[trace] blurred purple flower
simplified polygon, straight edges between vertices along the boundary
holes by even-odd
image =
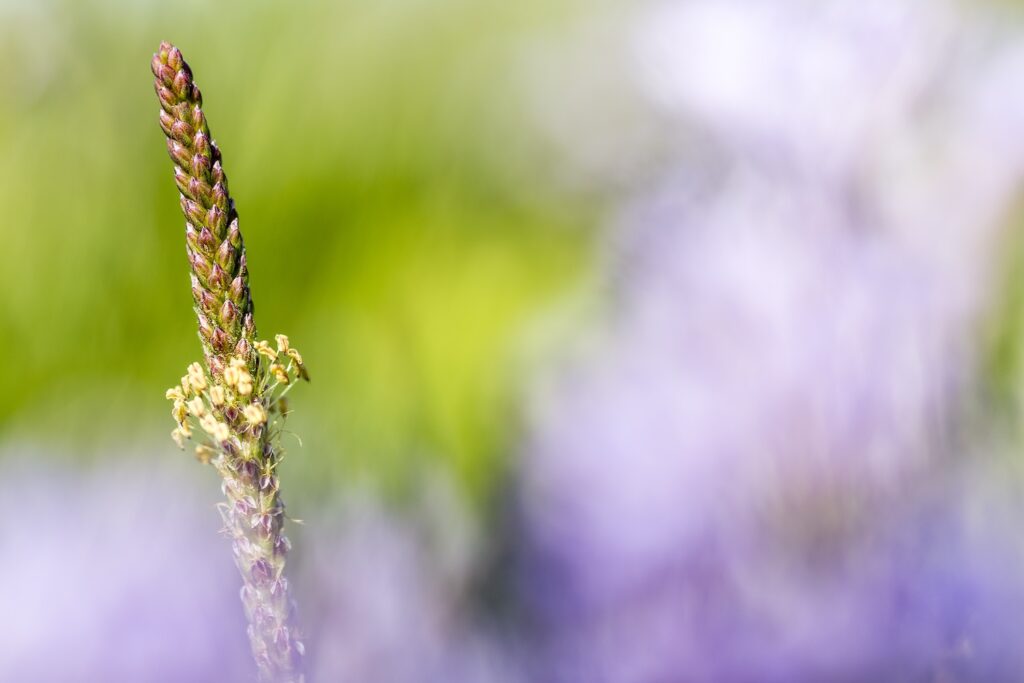
[[[0,681],[252,681],[256,676],[248,650],[237,575],[219,535],[216,482],[200,480],[185,461],[172,466],[136,461],[103,460],[87,470],[40,463],[40,459],[5,457],[5,476],[0,485],[0,494],[11,512],[0,520],[0,584],[6,588],[0,652]],[[476,566],[476,545],[465,513],[454,506],[454,494],[433,486],[430,498],[417,504],[416,523],[388,511],[373,497],[346,490],[345,505],[316,514],[317,528],[297,528],[295,588],[306,598],[300,620],[307,636],[308,672],[314,681],[373,681],[377,683],[511,683],[520,680],[502,644],[476,622],[467,602]]]
[[[470,598],[477,557],[465,511],[457,509],[449,492],[435,490],[429,501],[415,503],[415,522],[389,511],[367,495],[349,491],[345,505],[317,518],[338,520],[332,525],[309,531],[321,539],[334,539],[335,543],[310,543],[309,570],[299,577],[310,592],[304,603],[311,607],[305,617],[313,635],[309,642],[315,658],[311,673],[314,681],[372,681],[383,683],[516,683],[518,670],[504,645],[474,615]]]
[[[1013,615],[1024,603],[1021,552],[1006,522],[978,529],[970,515],[990,487],[984,474],[973,489],[951,484],[964,450],[961,411],[972,394],[976,323],[984,312],[1001,223],[1024,172],[1024,98],[1012,84],[1024,81],[1024,42],[1006,30],[997,41],[992,26],[943,2],[694,1],[640,6],[634,13],[631,53],[637,81],[663,131],[666,149],[684,149],[663,159],[659,180],[633,189],[608,240],[610,322],[537,392],[523,467],[522,512],[529,539],[522,581],[547,638],[546,677],[557,682],[1006,680],[1024,674],[1024,663],[1013,647]]]
[[[38,458],[5,458],[0,495],[9,513],[0,517],[0,586],[4,586],[4,617],[0,631],[0,681],[248,681],[254,676],[244,633],[245,625],[238,599],[238,581],[217,532],[218,517],[212,505],[202,504],[203,489],[180,468],[158,467],[151,463],[105,461],[90,469],[63,469],[53,462],[43,466]],[[208,500],[217,500],[211,487]]]

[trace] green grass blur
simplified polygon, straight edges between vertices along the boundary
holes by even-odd
[[[314,381],[294,393],[294,427],[305,447],[293,449],[284,475],[295,485],[327,492],[343,481],[366,479],[399,494],[415,486],[425,467],[441,463],[472,498],[486,496],[500,473],[516,428],[515,399],[523,378],[516,360],[533,324],[577,286],[589,263],[588,210],[549,191],[542,147],[524,123],[518,95],[521,58],[532,36],[566,19],[573,9],[548,2],[349,2],[327,3],[102,1],[0,2],[0,285],[5,293],[0,328],[9,359],[0,375],[0,450],[27,445],[86,459],[99,451],[180,457],[166,437],[172,425],[163,393],[200,354],[190,302],[181,217],[157,116],[148,60],[162,38],[177,43],[196,73],[213,133],[222,149],[246,240],[260,336],[286,331],[306,357]]]

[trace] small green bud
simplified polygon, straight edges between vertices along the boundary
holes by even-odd
[[[211,190],[211,204],[223,210],[227,208],[228,200],[227,192],[223,182],[215,179],[215,183]]]
[[[198,153],[191,157],[189,166],[193,174],[198,177],[206,177],[209,172],[211,163],[209,157]]]
[[[176,120],[165,111],[161,109],[159,113],[159,124],[165,135],[172,138],[172,128]]]
[[[239,276],[234,278],[228,292],[228,296],[237,304],[240,306],[246,293],[246,287],[243,278]]]
[[[238,342],[235,347],[235,354],[244,358],[249,358],[252,352],[252,348],[248,340],[243,337]]]
[[[172,85],[175,75],[175,71],[170,66],[161,64],[155,71],[155,75],[165,84]]]
[[[220,292],[226,289],[228,283],[228,279],[224,271],[219,265],[215,263],[210,270],[210,274],[208,278],[208,283],[213,291]]]
[[[191,84],[189,76],[184,70],[178,70],[173,77],[172,86],[171,86],[174,92],[180,99],[184,99],[189,92],[191,87]],[[168,66],[167,69],[169,70],[172,68]]]
[[[178,100],[174,94],[170,89],[162,85],[157,85],[157,92],[158,98],[164,110],[173,115],[175,106]]]
[[[229,328],[233,327],[238,317],[238,312],[233,302],[229,300],[225,300],[219,312],[219,317],[222,324]]]
[[[188,247],[192,250],[197,250],[201,249],[199,242],[199,233],[195,230],[191,224],[186,222],[186,242]],[[193,282],[194,280],[194,274],[193,277]]]
[[[190,262],[193,270],[200,278],[208,281],[211,275],[211,267],[208,261],[196,251],[190,251],[189,254]]]
[[[185,65],[180,51],[178,48],[167,43],[162,43],[168,46],[166,50],[161,53],[166,62],[172,69],[177,70],[182,69]]]
[[[228,349],[228,338],[226,333],[220,328],[215,328],[212,336],[210,339],[211,346],[220,353],[225,353]]]
[[[216,244],[216,241],[210,230],[204,226],[199,233],[198,242],[200,244],[204,251],[208,252],[213,249]]]
[[[205,130],[206,125],[205,121],[205,117],[200,106],[198,105],[194,105],[189,112],[189,119],[193,128],[197,130]]]
[[[188,123],[179,119],[174,121],[171,126],[170,136],[172,137],[183,145],[190,145],[192,138],[192,130]]]
[[[216,301],[212,294],[201,286],[198,280],[193,274],[192,279],[192,286],[191,291],[195,302],[205,310],[209,310],[216,306]]]
[[[233,271],[233,267],[235,258],[235,249],[233,248],[228,240],[224,240],[221,244],[217,251],[216,258],[219,265],[229,272]]]
[[[207,224],[218,238],[222,238],[225,232],[226,214],[219,206],[214,205],[206,213],[204,218]]]
[[[151,61],[151,70],[155,77],[161,80],[164,80],[161,74],[161,69],[165,67],[165,62],[161,58],[161,54],[154,54],[154,55]]]
[[[214,329],[204,314],[200,312],[198,315],[198,322],[199,332],[202,338],[207,341],[212,340],[214,333]]]
[[[205,213],[201,206],[191,199],[186,198],[182,198],[181,201],[182,210],[188,220],[196,227],[204,225]]]
[[[202,180],[196,177],[190,177],[188,185],[188,194],[199,202],[202,202],[203,198],[208,198],[210,190],[210,186]]]
[[[231,223],[228,232],[228,239],[233,247],[238,248],[242,247],[242,239],[238,224],[238,220],[236,217]]]
[[[186,148],[174,139],[168,138],[167,143],[168,153],[176,164],[184,168],[188,168],[190,164],[190,153]]]
[[[208,137],[202,130],[197,131],[192,142],[192,146],[196,153],[208,157],[210,156],[210,147]]]
[[[181,193],[194,198],[189,188],[189,183],[192,178],[183,171],[176,165],[173,167],[174,171],[174,180],[176,185]]]

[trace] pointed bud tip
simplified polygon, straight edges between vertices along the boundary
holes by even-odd
[[[229,300],[225,300],[220,310],[220,318],[223,323],[229,325],[234,321],[237,316],[237,310],[234,304]]]
[[[175,46],[168,44],[167,57],[168,65],[175,70],[180,69],[185,65],[180,50]]]

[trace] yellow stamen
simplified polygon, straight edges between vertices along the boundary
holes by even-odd
[[[255,347],[257,352],[271,360],[275,360],[277,357],[277,352],[272,348],[266,340],[261,340],[256,343]]]

